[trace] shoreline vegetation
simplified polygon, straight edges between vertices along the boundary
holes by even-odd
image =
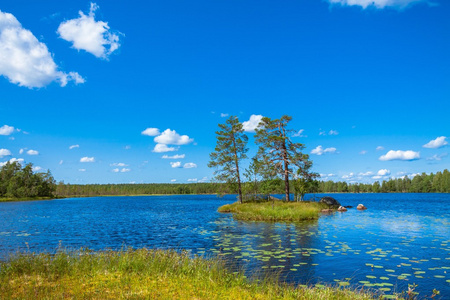
[[[259,280],[246,278],[243,272],[231,272],[219,258],[205,258],[191,255],[186,250],[179,253],[173,250],[128,249],[116,251],[106,251],[96,252],[81,249],[77,251],[58,250],[56,254],[17,253],[4,262],[0,262],[0,299],[39,299],[70,298],[109,299],[113,298],[154,299],[330,299],[340,300],[355,299],[361,300],[374,299],[375,295],[367,291],[353,289],[343,286],[326,286],[322,285],[310,286],[301,285],[297,286],[277,282],[276,275]]]
[[[279,221],[297,221],[314,220],[319,218],[319,215],[322,209],[328,208],[328,206],[322,203],[305,201],[297,202],[275,201],[266,201],[262,202],[250,202],[227,204],[219,207],[218,212],[225,213],[232,213],[234,219],[238,220],[255,221],[268,221],[272,222]]]

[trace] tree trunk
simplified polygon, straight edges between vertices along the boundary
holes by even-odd
[[[236,172],[238,184],[238,191],[239,201],[241,205],[243,202],[242,196],[241,185],[240,177],[238,160],[237,153],[235,138],[235,137],[234,133],[232,138],[234,151],[235,160]]]
[[[283,142],[283,151],[284,169],[285,185],[286,201],[290,201],[290,197],[289,178],[289,163],[287,157],[287,152],[285,142]]]

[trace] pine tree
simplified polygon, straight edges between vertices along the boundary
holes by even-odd
[[[243,127],[236,116],[231,116],[226,120],[225,124],[218,124],[220,130],[216,132],[217,140],[215,151],[210,154],[210,161],[207,166],[216,168],[214,175],[216,180],[220,182],[226,182],[229,188],[234,191],[237,191],[239,198],[239,202],[242,203],[242,191],[239,167],[242,160],[247,158],[246,152],[248,151],[247,144],[248,138],[244,133]]]

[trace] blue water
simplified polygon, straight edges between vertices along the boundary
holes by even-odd
[[[338,284],[359,287],[364,285],[381,293],[390,294],[407,290],[409,284],[415,283],[420,297],[431,296],[433,288],[441,291],[441,299],[450,299],[450,194],[333,194],[344,205],[357,206],[360,202],[369,208],[365,211],[357,211],[354,207],[347,212],[321,216],[318,221],[295,223],[274,223],[234,221],[231,215],[217,213],[217,208],[224,204],[234,202],[236,198],[232,196],[221,198],[206,195],[178,196],[118,197],[77,198],[43,201],[0,203],[0,258],[5,258],[8,254],[16,251],[53,252],[60,246],[77,249],[81,247],[87,247],[95,250],[134,247],[188,249],[194,254],[209,256],[218,255],[226,260],[231,269],[243,268],[249,275],[277,272],[282,280],[302,284]]]

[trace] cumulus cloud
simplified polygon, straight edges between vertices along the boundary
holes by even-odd
[[[37,166],[33,167],[32,170],[33,172],[37,172],[43,169],[41,168],[43,167]]]
[[[90,163],[95,162],[95,158],[93,157],[82,157],[80,160],[80,162],[86,163]]]
[[[10,150],[2,148],[1,150],[0,148],[0,158],[4,157],[5,156],[10,156],[11,154]]]
[[[142,135],[152,136],[156,136],[160,134],[160,132],[158,128],[148,128],[141,132]]]
[[[25,149],[20,149],[19,152],[19,154],[23,154],[23,153]]]
[[[39,88],[47,85],[54,81],[59,82],[60,86],[65,86],[70,81],[74,81],[76,85],[85,81],[78,73],[74,72],[65,73],[60,71],[46,45],[42,43],[28,30],[23,28],[20,22],[11,13],[5,13],[0,11],[0,74],[7,78],[10,82],[16,84],[30,88]]]
[[[20,158],[19,159],[15,158],[12,158],[8,161],[0,163],[0,167],[4,166],[5,165],[9,162],[11,163],[16,162],[17,162],[21,164],[25,163],[24,162],[24,159]]]
[[[242,123],[244,131],[247,132],[255,132],[255,128],[256,130],[263,117],[262,115],[251,115],[249,120]]]
[[[362,173],[364,172],[362,172],[357,175],[361,176],[372,176],[373,174],[373,172],[369,171],[367,172]]]
[[[176,182],[178,180],[174,179],[171,179],[171,182]]]
[[[180,168],[181,166],[181,162],[177,161],[179,162],[170,162],[171,167],[174,168]]]
[[[38,155],[39,153],[37,150],[33,150],[31,149],[27,151],[27,154],[30,155]]]
[[[179,148],[171,147],[166,146],[168,145],[163,144],[156,144],[152,152],[159,153],[170,152],[179,150],[177,149]]]
[[[196,164],[191,162],[192,163],[185,163],[183,167],[184,168],[196,168],[197,166]]]
[[[128,168],[122,168],[120,171],[120,172],[125,173],[125,172],[129,172],[132,170]]]
[[[448,145],[448,143],[445,136],[440,136],[442,137],[437,137],[437,138],[428,142],[428,143],[422,146],[425,148],[432,148],[434,149],[442,147],[446,145]]]
[[[69,146],[69,147],[70,150],[81,147],[77,144],[75,145],[73,145]]]
[[[207,182],[207,180],[208,182],[207,177],[203,177],[203,178],[197,181],[200,183]]]
[[[112,169],[112,172],[117,173],[120,171],[119,168],[116,168]]]
[[[226,113],[221,113],[220,116],[223,117],[227,117],[230,115]]]
[[[197,182],[198,181],[197,178],[191,178],[193,179],[189,179],[186,181],[191,182]]]
[[[322,149],[324,148],[320,145],[311,151],[311,154],[322,155],[326,153],[336,153],[337,149],[333,147],[331,147],[324,149]]]
[[[119,38],[119,34],[113,33],[110,29],[107,22],[95,20],[95,12],[99,7],[96,3],[91,3],[89,14],[85,15],[82,11],[79,11],[79,18],[68,20],[60,24],[57,31],[61,38],[72,43],[72,47],[78,50],[84,50],[99,58],[107,59],[109,55],[120,47]]]
[[[386,149],[382,146],[377,146],[376,149],[376,151],[380,151]]]
[[[292,135],[292,137],[306,137],[308,136],[303,134],[304,130],[305,129],[300,129],[300,130]]]
[[[79,172],[85,172],[87,170],[85,169],[78,169]]]
[[[379,157],[379,160],[383,161],[398,160],[402,160],[409,161],[416,160],[420,158],[420,154],[419,152],[415,152],[411,150],[404,151],[400,150],[394,151],[395,150],[391,150],[386,153],[386,154]]]
[[[179,154],[171,156],[167,155],[163,155],[162,158],[165,159],[183,159],[185,158],[185,154],[177,155]]]
[[[362,155],[368,154],[367,153],[367,151],[365,150],[363,150],[358,153]]]
[[[388,7],[398,9],[403,9],[411,5],[419,3],[428,3],[431,1],[425,0],[328,0],[329,3],[334,4],[338,4],[344,6],[359,6],[365,9],[369,7],[373,7],[379,9],[387,8]]]
[[[14,127],[6,125],[2,125],[4,126],[0,127],[0,135],[11,135],[14,131]],[[0,69],[1,67],[1,61],[0,62]],[[0,53],[0,58],[1,56],[1,51]],[[0,47],[1,49],[1,44]],[[1,15],[1,11],[0,13]],[[0,59],[1,60],[1,57]]]
[[[62,165],[64,161],[62,160],[60,160],[59,165]]]
[[[387,169],[380,169],[377,173],[378,176],[386,176],[391,174],[391,171]]]
[[[173,145],[185,145],[190,143],[193,142],[193,139],[186,135],[181,135],[179,134],[174,130],[167,129],[159,135],[154,138],[154,141],[160,144]]]

